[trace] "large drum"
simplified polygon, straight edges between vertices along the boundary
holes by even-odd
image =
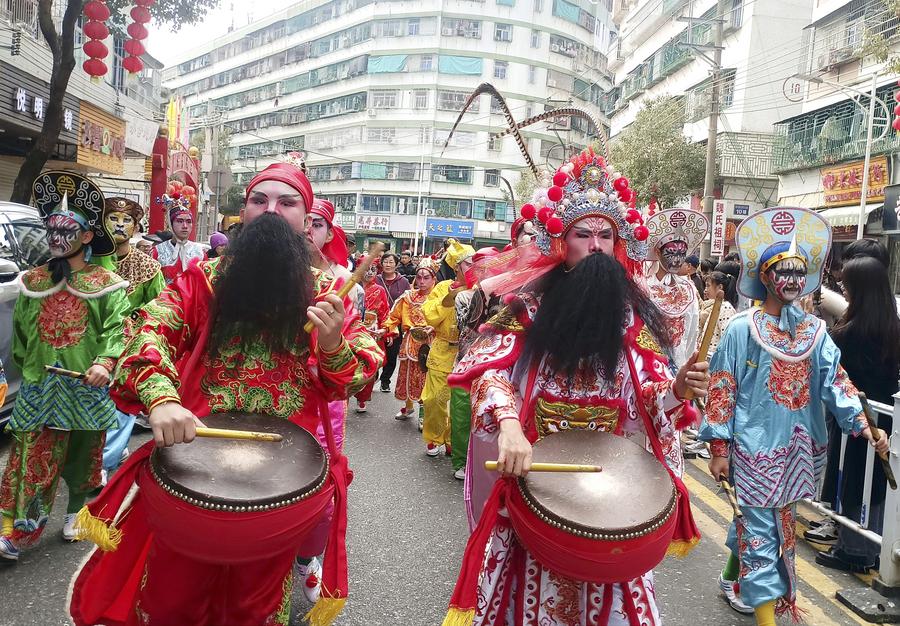
[[[565,473],[533,472],[518,481],[518,490],[512,489],[508,508],[515,533],[533,556],[547,568],[572,578],[601,584],[632,580],[652,569],[664,558],[672,538],[676,522],[676,490],[669,472],[652,454],[626,438],[598,431],[570,430],[549,435],[534,444],[533,461],[600,465],[603,471],[596,473]]]
[[[202,421],[207,427],[280,433],[284,440],[278,443],[227,439],[197,438],[192,443],[154,449],[148,469],[139,479],[139,486],[151,509],[149,522],[158,540],[194,559],[218,563],[236,563],[260,559],[298,549],[303,538],[318,523],[332,499],[333,487],[328,478],[328,457],[313,435],[287,420],[271,416],[226,413],[209,416]]]

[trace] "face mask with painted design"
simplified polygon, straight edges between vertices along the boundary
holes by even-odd
[[[47,238],[51,256],[55,258],[67,258],[72,256],[82,248],[82,238],[83,230],[79,223],[70,217],[56,214],[49,217],[46,222]]]

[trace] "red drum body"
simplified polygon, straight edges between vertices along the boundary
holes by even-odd
[[[508,506],[511,521],[520,541],[542,565],[570,578],[602,584],[632,580],[651,570],[663,560],[672,539],[676,523],[676,490],[670,474],[653,455],[626,438],[598,431],[570,430],[546,436],[534,444],[533,461],[600,465],[604,469],[597,473],[563,473],[533,472],[518,481],[518,489],[511,490]]]
[[[148,521],[158,540],[193,559],[222,564],[255,561],[298,549],[302,540],[318,523],[332,500],[333,486],[328,478],[328,457],[313,435],[287,420],[269,416],[229,413],[212,415],[202,420],[207,427],[279,433],[284,439],[279,443],[207,438],[197,438],[191,444],[154,449],[149,466],[138,478],[138,484],[150,510]]]

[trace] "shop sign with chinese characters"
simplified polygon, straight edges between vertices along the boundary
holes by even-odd
[[[862,196],[863,161],[859,161],[821,169],[822,185],[824,190],[825,206],[832,207],[859,204]],[[886,155],[870,158],[869,175],[866,203],[884,202],[884,186],[889,183],[889,175]]]
[[[82,101],[81,106],[81,116],[80,139],[77,152],[77,163],[105,173],[122,174],[125,151],[125,121],[89,103]]]
[[[426,236],[439,238],[446,237],[454,237],[467,240],[474,238],[474,221],[434,218],[429,217],[426,221]]]
[[[0,120],[25,128],[35,134],[40,132],[49,110],[49,84],[6,63],[0,62]],[[79,126],[79,100],[67,93],[62,101],[63,120],[58,142],[77,146]]]
[[[356,214],[356,229],[361,231],[386,232],[390,232],[390,217],[387,215]]]
[[[715,200],[713,206],[711,236],[711,255],[720,255],[724,254],[727,224],[726,215],[726,202],[723,200]]]

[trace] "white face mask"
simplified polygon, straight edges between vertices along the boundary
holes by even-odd
[[[84,231],[79,223],[69,216],[56,214],[49,217],[46,224],[47,238],[51,255],[55,258],[68,258],[77,252],[82,246],[81,236]]]

